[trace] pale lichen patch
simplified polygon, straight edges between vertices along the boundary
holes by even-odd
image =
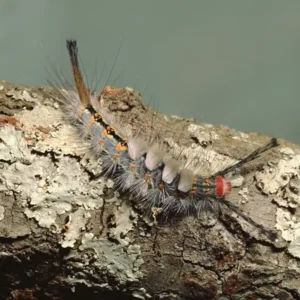
[[[295,216],[294,216],[287,210],[283,208],[279,208],[277,209],[276,218],[276,228],[281,231],[282,236],[284,240],[292,242],[288,245],[288,249],[289,253],[295,257],[296,257],[300,258],[300,223]]]
[[[281,198],[286,199],[286,205],[289,206],[289,202],[293,203],[298,202],[300,205],[300,198],[296,190],[293,197],[286,197],[285,192],[286,194],[287,189],[292,181],[292,178],[300,178],[300,174],[299,170],[300,164],[300,154],[295,155],[291,158],[287,156],[280,160],[276,166],[271,165],[265,166],[263,171],[259,172],[256,172],[255,176],[257,181],[257,186],[266,194],[275,194],[274,200]]]
[[[249,199],[249,189],[246,187],[245,187],[241,189],[238,194],[242,196],[243,199],[242,202],[243,203],[247,202]]]
[[[135,291],[133,291],[132,295],[134,298],[143,300],[147,299],[151,299],[153,297],[148,293],[147,292],[145,288],[141,288]]]
[[[60,243],[63,248],[69,248],[67,247],[73,248],[75,243],[79,238],[81,234],[81,231],[84,231],[85,227],[86,224],[90,216],[83,208],[78,208],[76,211],[69,216],[70,221],[65,231],[64,236]]]
[[[0,205],[0,220],[1,222],[4,218],[5,208],[4,207]]]
[[[8,91],[7,90],[6,96],[11,97],[14,99],[19,100],[23,100],[27,102],[38,103],[39,101],[30,95],[30,93],[26,90],[13,89]]]
[[[102,238],[97,238],[90,234],[89,235],[85,234],[82,241],[82,245],[78,248],[82,251],[90,249],[94,250],[97,256],[97,260],[92,264],[97,267],[103,271],[104,269],[111,277],[117,277],[120,285],[124,285],[128,282],[136,282],[142,277],[141,266],[144,262],[141,256],[141,250],[139,245],[133,245],[125,246],[120,244],[118,245],[106,239]]]
[[[27,144],[20,131],[15,130],[14,126],[6,126],[0,130],[0,159],[11,163],[3,164],[0,176],[1,182],[0,190],[8,192],[9,191],[17,194],[24,207],[24,213],[29,218],[33,218],[38,222],[39,226],[47,228],[54,228],[57,232],[59,229],[59,225],[55,223],[58,216],[71,210],[73,206],[81,206],[88,210],[93,210],[103,206],[103,199],[99,196],[103,194],[104,183],[99,179],[91,183],[87,174],[83,172],[80,164],[74,159],[67,156],[56,155],[56,163],[54,164],[53,159],[49,153],[43,156],[30,153]],[[48,149],[44,149],[46,153],[51,151]]]
[[[208,126],[204,126],[206,127],[200,126],[202,125],[194,124],[193,123],[189,125],[187,131],[190,133],[192,137],[195,137],[198,141],[200,145],[208,145],[212,143],[214,142],[212,141],[219,139],[219,135],[214,131],[209,131],[205,130],[205,127],[208,128],[210,127]]]
[[[289,253],[295,257],[300,258],[300,228],[297,232],[298,235],[296,237],[290,244],[288,248]]]
[[[243,132],[239,131],[238,130],[237,135],[233,136],[232,139],[236,140],[243,141],[247,140],[249,137],[249,135]]]
[[[263,193],[272,195],[274,201],[280,206],[277,210],[276,219],[276,228],[282,232],[282,237],[287,241],[291,241],[292,243],[289,248],[289,252],[291,248],[294,256],[299,256],[296,252],[300,250],[297,242],[300,235],[300,224],[290,211],[285,208],[299,209],[300,205],[300,154],[295,154],[293,150],[289,148],[283,148],[280,150],[282,157],[277,165],[271,164],[264,166],[264,170],[255,174],[258,188],[262,190]]]
[[[57,152],[57,153],[82,155],[88,150],[88,143],[78,139],[77,131],[71,126],[63,122],[63,112],[52,107],[48,107],[41,105],[36,105],[32,111],[28,111],[26,110],[20,113],[17,117],[28,140],[28,144],[32,143],[35,149],[41,152],[46,152],[51,150]],[[40,129],[42,128],[47,128],[47,131]]]
[[[52,225],[55,226],[55,231],[57,231],[59,229],[57,225],[55,223],[56,218],[56,214],[54,210],[49,209],[45,207],[39,207],[34,210],[29,210],[31,209],[26,208],[24,212],[27,217],[29,218],[33,218],[38,222],[39,226],[46,228],[50,228]]]
[[[19,161],[27,164],[31,161],[32,157],[27,147],[26,141],[23,139],[22,135],[18,130],[17,132],[13,126],[8,125],[0,130],[0,157],[2,161],[12,162]]]
[[[276,223],[276,228],[282,231],[282,237],[287,241],[292,241],[297,238],[300,234],[300,223],[295,216],[294,216],[287,210],[283,208],[278,208],[277,210],[276,217],[277,225]]]
[[[130,241],[126,236],[129,231],[133,229],[133,227],[136,223],[136,217],[131,206],[130,206],[128,202],[124,201],[121,206],[116,206],[114,211],[115,215],[115,227],[110,229],[110,236],[114,238],[120,242],[121,244],[128,245],[129,241]]]

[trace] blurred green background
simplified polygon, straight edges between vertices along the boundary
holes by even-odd
[[[19,84],[36,85],[46,84],[49,77],[46,69],[60,68],[63,73],[67,72],[69,64],[65,43],[65,38],[75,38],[79,41],[80,55],[90,82],[103,71],[102,79],[98,87],[99,92],[107,81],[119,47],[121,48],[115,67],[108,83],[121,87],[131,86],[142,92],[145,102],[151,102],[154,107],[162,112],[195,118],[203,122],[226,125],[244,131],[256,131],[300,143],[300,0],[253,0],[249,1],[231,0],[193,0],[185,1],[175,0],[153,1],[130,0],[122,1],[106,0],[0,0],[0,78]]]

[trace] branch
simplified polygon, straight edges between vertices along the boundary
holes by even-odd
[[[224,297],[231,299],[300,299],[300,229],[297,219],[299,215],[299,175],[300,157],[298,147],[283,141],[280,148],[265,154],[241,170],[232,180],[234,188],[229,200],[244,211],[250,218],[267,229],[277,228],[279,237],[275,242],[270,241],[255,227],[233,212],[227,211],[219,218],[213,216],[198,219],[191,216],[181,219],[155,223],[153,219],[143,215],[138,203],[128,195],[120,195],[114,188],[114,182],[101,176],[101,162],[90,153],[88,143],[79,139],[74,128],[65,122],[63,114],[51,87],[33,88],[18,86],[2,81],[0,87],[0,289],[1,299],[67,299],[71,298],[106,299],[217,299]],[[126,124],[132,132],[138,132],[157,140],[175,153],[179,153],[196,165],[204,160],[215,169],[234,162],[268,141],[268,137],[254,133],[242,133],[223,126],[213,126],[156,113],[143,103],[141,97],[137,92],[127,89],[114,89],[102,99],[105,107],[119,124]]]

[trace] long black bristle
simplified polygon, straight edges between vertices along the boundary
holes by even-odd
[[[229,210],[233,211],[238,215],[244,219],[246,221],[255,227],[263,234],[268,238],[273,241],[274,241],[278,238],[277,233],[274,232],[265,228],[261,225],[252,220],[252,219],[240,210],[239,208],[229,201],[223,198],[221,201],[222,201],[222,203],[226,205]]]
[[[263,153],[275,147],[279,146],[279,144],[277,138],[272,138],[267,144],[257,149],[236,163],[232,165],[227,167],[224,169],[217,172],[210,177],[214,178],[219,176],[223,176],[234,170],[251,161],[257,158]]]

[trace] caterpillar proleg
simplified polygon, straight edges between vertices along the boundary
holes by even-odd
[[[276,138],[271,139],[267,144],[251,153],[236,163],[207,177],[194,173],[192,169],[182,167],[178,160],[172,158],[156,144],[150,146],[142,136],[127,136],[125,131],[114,124],[112,119],[107,112],[101,109],[99,98],[87,88],[82,76],[78,62],[78,49],[76,40],[67,40],[67,45],[73,72],[76,90],[70,91],[61,91],[68,120],[77,127],[82,137],[90,141],[91,147],[96,156],[102,157],[104,173],[115,181],[117,188],[122,192],[132,194],[149,209],[160,208],[163,215],[191,215],[199,216],[204,212],[221,213],[223,209],[228,209],[233,211],[257,228],[270,239],[274,239],[276,235],[255,222],[241,211],[227,199],[231,191],[231,182],[225,176],[242,165],[255,159],[265,152],[279,145]],[[118,91],[112,87],[106,87],[102,90],[106,93]]]

